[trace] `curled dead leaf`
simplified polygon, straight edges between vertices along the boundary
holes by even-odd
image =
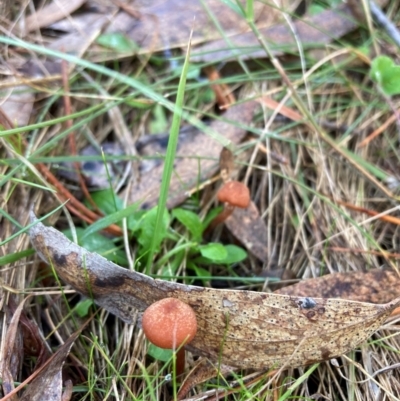
[[[151,278],[145,275],[122,268],[95,253],[91,253],[71,242],[60,232],[37,221],[32,212],[32,223],[36,223],[30,229],[31,242],[41,258],[53,266],[61,278],[81,293],[94,299],[97,304],[129,323],[134,321],[137,310],[142,311],[155,301],[168,297],[175,297],[187,303],[194,309],[198,322],[198,333],[187,349],[214,362],[236,367],[249,368],[262,368],[297,367],[332,358],[348,352],[370,337],[380,326],[393,309],[400,304],[400,297],[386,304],[377,305],[338,299],[299,297],[240,290],[221,290],[191,286]]]

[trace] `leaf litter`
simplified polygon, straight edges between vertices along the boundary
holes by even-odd
[[[187,348],[196,354],[207,357],[215,363],[244,368],[267,368],[298,367],[330,359],[345,354],[365,341],[373,334],[400,303],[400,297],[385,304],[373,304],[339,299],[302,297],[237,290],[222,290],[193,286],[153,279],[143,274],[127,270],[116,265],[97,254],[91,253],[71,242],[60,232],[39,222],[32,212],[31,221],[34,225],[30,229],[31,242],[41,258],[54,267],[60,277],[79,292],[94,299],[96,303],[128,323],[133,323],[136,319],[137,310],[141,312],[155,301],[169,297],[175,297],[187,303],[194,309],[198,322],[198,331],[194,339]]]

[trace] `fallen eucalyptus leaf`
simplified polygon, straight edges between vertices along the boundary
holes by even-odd
[[[374,269],[367,272],[358,271],[354,272],[338,273],[330,274],[320,277],[308,279],[300,282],[296,284],[279,289],[274,293],[293,296],[331,298],[343,298],[349,300],[379,304],[387,303],[396,298],[400,297],[400,275],[395,271]]]
[[[400,304],[400,297],[386,304],[379,305],[336,299],[298,297],[239,290],[220,290],[193,286],[153,279],[145,275],[122,268],[94,253],[89,252],[70,241],[60,232],[37,221],[32,211],[31,220],[34,224],[30,229],[31,242],[42,259],[52,264],[60,277],[82,294],[93,298],[95,302],[128,323],[134,322],[137,308],[140,312],[156,301],[168,297],[175,297],[189,304],[195,311],[198,322],[198,331],[194,339],[187,348],[196,354],[208,357],[211,361],[235,367],[250,368],[262,368],[297,367],[332,358],[347,353],[369,338],[380,326],[393,309]]]

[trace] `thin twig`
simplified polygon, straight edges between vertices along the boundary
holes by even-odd
[[[370,11],[376,23],[383,28],[388,35],[400,49],[400,33],[396,26],[386,15],[375,2],[371,0],[370,3]]]

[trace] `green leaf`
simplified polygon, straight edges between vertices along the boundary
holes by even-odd
[[[100,45],[122,53],[135,51],[139,49],[139,46],[133,41],[122,33],[114,32],[116,33],[107,33],[103,34],[98,37],[97,42]]]
[[[375,58],[372,62],[371,69],[370,73],[371,79],[378,83],[381,89],[385,94],[389,96],[391,95],[400,94],[400,66],[395,64],[393,60],[386,56],[380,56]]]
[[[199,250],[202,256],[214,262],[221,261],[226,259],[228,255],[228,252],[225,246],[219,243],[210,243],[206,245],[204,245],[199,247]]]
[[[192,211],[180,208],[172,210],[172,216],[176,218],[179,222],[187,228],[192,235],[194,241],[200,241],[202,236],[203,228],[202,223],[198,215]]]
[[[204,264],[207,265],[211,264],[224,265],[228,265],[240,262],[247,258],[247,252],[243,249],[234,245],[229,245],[223,246],[225,245],[217,244],[224,248],[225,256],[220,258],[218,259],[205,256],[201,249],[200,250],[202,256],[195,258],[192,262],[200,264]],[[214,245],[216,244],[211,244]]]
[[[147,354],[154,358],[154,359],[165,362],[171,361],[173,356],[173,352],[172,350],[164,349],[158,347],[153,344],[149,344]]]
[[[75,307],[74,309],[78,316],[82,318],[88,315],[89,310],[92,305],[93,305],[93,301],[90,299],[87,299],[80,301]]]
[[[246,259],[247,257],[247,252],[243,249],[242,248],[235,245],[226,245],[225,248],[227,252],[227,257],[223,260],[216,262],[218,264],[231,264],[238,263]]]
[[[143,250],[147,251],[153,242],[155,247],[155,251],[158,252],[161,242],[166,238],[168,229],[170,224],[170,217],[167,209],[165,209],[161,221],[157,223],[157,212],[158,206],[146,212],[138,222],[134,229],[137,239]],[[157,228],[157,236],[156,233],[156,226]]]
[[[95,191],[91,193],[92,198],[98,208],[106,215],[107,215],[116,211],[123,209],[123,202],[115,193],[112,188],[107,188],[107,189]]]
[[[88,234],[86,230],[77,226],[76,231],[79,245],[85,248],[90,252],[94,252],[98,253],[109,260],[115,263],[122,265],[127,265],[127,260],[124,252],[116,247],[112,240],[96,232]],[[72,239],[72,235],[70,230],[65,230],[63,233],[70,239]]]

